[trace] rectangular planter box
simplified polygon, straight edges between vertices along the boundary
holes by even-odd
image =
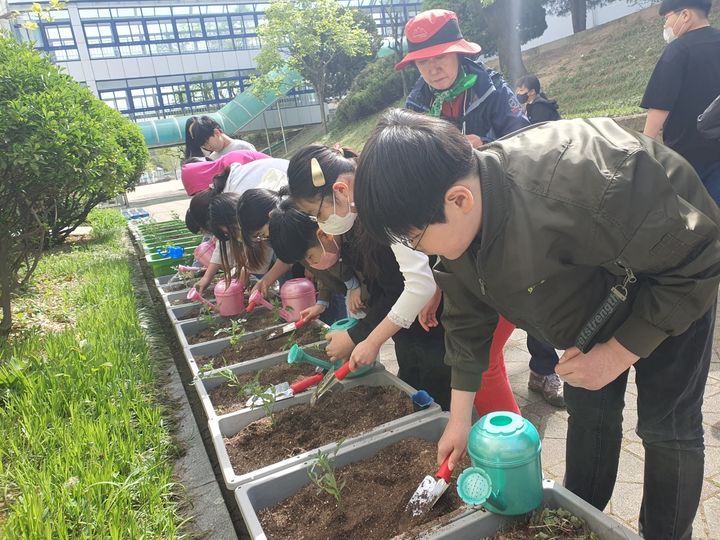
[[[307,472],[314,459],[315,451],[302,462],[239,486],[235,491],[235,496],[250,536],[254,540],[265,540],[266,538],[257,514],[264,509],[271,507],[288,498],[310,483]],[[336,467],[340,467],[370,458],[383,449],[404,439],[418,438],[437,443],[443,432],[449,417],[447,413],[434,412],[414,421],[406,423],[392,430],[372,433],[353,441],[348,440],[339,450],[334,461]],[[480,511],[470,506],[456,516],[440,530],[450,527],[458,520],[470,518]],[[288,531],[288,539],[293,537],[293,531]],[[482,536],[475,536],[472,540],[478,540]],[[297,527],[302,527],[303,523],[298,523]],[[333,444],[329,449],[334,452]],[[454,483],[449,489],[455,489]],[[372,493],[368,493],[368,497],[372,497]]]
[[[169,283],[170,279],[172,279],[173,275],[166,275],[164,276],[160,276],[154,279],[155,286],[161,291],[161,287]]]
[[[187,301],[187,296],[189,288],[182,289],[184,290],[165,293],[160,292],[166,307],[166,308],[171,309],[178,306],[188,304],[194,305],[198,303],[188,300]],[[215,304],[215,299],[214,296],[208,299]],[[176,304],[172,303],[177,301],[182,299],[182,303]],[[212,292],[212,287],[210,287],[208,291]]]
[[[223,337],[218,339],[193,345],[185,345],[184,350],[186,360],[194,376],[199,372],[199,368],[196,362],[195,358],[199,356],[213,356],[218,354],[228,347],[230,339],[229,337]],[[231,369],[237,366],[245,365],[250,362],[267,358],[279,356],[286,360],[287,357],[287,351],[274,353],[232,365],[217,369]],[[267,328],[246,334],[240,338],[240,342],[254,338],[263,334],[268,334],[275,326]],[[187,343],[182,327],[183,321],[179,321],[175,326],[175,331],[181,343]],[[327,325],[318,320],[312,322],[321,328],[327,328]],[[303,347],[311,346],[322,341],[320,340]],[[180,309],[176,308],[172,311],[177,313]],[[194,318],[193,322],[201,322]],[[193,303],[190,307],[194,307]]]
[[[641,537],[623,525],[617,522],[557,483],[552,480],[543,480],[543,506],[554,508],[560,507],[583,519],[591,530],[597,534],[603,540],[641,540]],[[432,531],[419,538],[426,539],[461,540],[474,540],[494,535],[498,532],[511,526],[518,518],[498,515],[482,510],[456,521],[447,527]]]
[[[178,322],[179,331],[177,333],[179,341],[183,347],[189,347],[193,346],[187,339],[207,329],[211,323],[196,319],[192,320]],[[266,326],[261,329],[246,333],[241,339],[250,338],[258,334],[271,329],[275,329],[288,323],[284,321],[280,321]],[[205,343],[228,337],[228,334],[221,334],[218,338],[212,339],[205,342]],[[220,316],[214,316],[213,321],[220,319]],[[200,343],[194,344],[199,345]]]
[[[196,318],[185,319],[184,317],[190,312],[196,310],[198,305],[195,303],[189,303],[187,304],[177,305],[170,308],[166,306],[165,307],[168,313],[169,318],[174,325],[177,325],[186,320],[196,320]]]
[[[267,368],[283,363],[287,363],[287,352],[281,352],[227,367],[214,370],[202,376],[198,375],[193,383],[200,399],[207,418],[209,419],[251,412],[253,409],[247,408],[223,415],[217,414],[210,398],[210,392],[215,388],[227,382],[219,373],[225,370],[230,370],[237,376]],[[385,369],[381,363],[377,362],[375,370],[381,371]],[[306,349],[314,345],[310,344],[301,348]],[[298,398],[295,397],[285,401],[293,401]],[[276,381],[279,383],[284,381]]]
[[[146,260],[152,271],[154,276],[157,277],[167,275],[171,275],[176,273],[175,269],[178,265],[183,264],[188,265],[192,263],[193,256],[191,251],[190,254],[177,259],[172,259],[168,257],[163,257],[157,254],[146,254]]]
[[[295,456],[242,475],[236,475],[232,466],[223,437],[232,437],[253,422],[266,416],[261,407],[247,412],[242,411],[215,418],[211,418],[208,422],[211,436],[226,487],[231,490],[251,481],[271,475],[311,459],[318,451],[329,452],[335,449],[337,441],[307,451]],[[341,382],[345,390],[358,386],[393,386],[400,389],[410,397],[416,390],[398,378],[384,370],[374,371],[356,379],[347,379]],[[344,446],[352,446],[360,441],[383,432],[395,431],[407,424],[428,416],[434,416],[440,411],[440,407],[434,403],[428,408],[380,425],[367,432],[346,439]],[[280,411],[292,406],[309,403],[313,392],[304,392],[295,398],[278,402],[275,406],[274,411]]]
[[[185,251],[191,251],[203,241],[201,236],[186,235],[178,239],[172,240],[173,241],[160,240],[149,242],[144,242],[141,244],[145,253],[155,253],[157,248],[162,248],[167,245],[182,246],[186,248]]]

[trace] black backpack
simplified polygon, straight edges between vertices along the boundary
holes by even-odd
[[[720,96],[718,96],[705,110],[698,118],[697,124],[697,128],[700,133],[707,138],[716,140],[720,140]]]

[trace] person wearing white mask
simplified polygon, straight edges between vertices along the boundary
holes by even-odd
[[[640,106],[649,110],[647,116],[643,134],[656,139],[662,129],[664,143],[684,157],[692,165],[715,202],[720,204],[720,141],[705,137],[697,129],[697,118],[720,93],[720,30],[711,26],[707,16],[712,8],[712,0],[665,0],[660,4],[659,13],[664,18],[663,37],[668,43],[656,65],[647,86]]]

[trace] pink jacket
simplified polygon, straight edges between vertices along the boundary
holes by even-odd
[[[237,150],[225,154],[215,161],[195,162],[183,165],[181,174],[182,182],[188,196],[192,196],[197,193],[211,186],[213,178],[217,175],[223,172],[226,167],[234,163],[245,164],[260,159],[270,158],[270,156],[256,151],[246,150]]]

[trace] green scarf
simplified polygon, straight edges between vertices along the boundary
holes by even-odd
[[[440,117],[443,103],[454,100],[457,97],[474,86],[478,78],[477,74],[468,75],[461,67],[459,76],[453,86],[446,90],[442,91],[433,91],[435,98],[430,108],[429,115],[435,117]]]

